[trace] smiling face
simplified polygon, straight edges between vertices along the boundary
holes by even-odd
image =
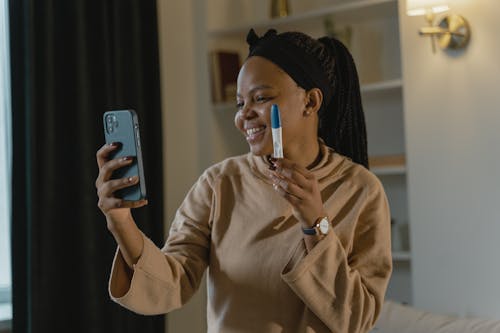
[[[312,141],[316,140],[316,125],[304,116],[308,99],[306,91],[297,85],[293,79],[276,65],[267,59],[257,56],[249,58],[242,67],[238,77],[238,84],[237,99],[238,111],[235,117],[235,124],[245,137],[253,154],[260,156],[273,154],[272,134],[270,117],[272,104],[277,104],[280,110],[283,135],[283,144],[285,157],[294,151],[299,151]]]

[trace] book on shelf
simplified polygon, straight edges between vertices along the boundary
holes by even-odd
[[[215,50],[210,53],[211,67],[212,95],[212,102],[217,103],[236,101],[236,88],[237,78],[241,65],[239,53],[235,51]]]

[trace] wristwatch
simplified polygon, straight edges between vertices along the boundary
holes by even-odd
[[[316,221],[315,225],[313,227],[309,228],[302,228],[303,233],[307,235],[324,235],[328,234],[330,227],[330,222],[329,222],[327,217],[321,217],[316,220]]]

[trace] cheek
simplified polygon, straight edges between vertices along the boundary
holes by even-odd
[[[235,127],[240,130],[242,130],[243,123],[240,115],[240,111],[239,111],[235,113],[234,120]]]
[[[289,104],[283,107],[286,111],[281,113],[282,126],[285,127],[293,127],[297,125],[297,122],[300,122],[301,119],[303,114],[303,110],[301,109],[299,104],[297,104],[287,103]]]

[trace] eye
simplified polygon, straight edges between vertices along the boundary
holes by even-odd
[[[255,98],[256,102],[259,102],[260,103],[269,101],[271,98],[266,96],[256,96]]]
[[[239,110],[243,108],[244,104],[242,101],[237,101],[236,106],[237,109]]]

